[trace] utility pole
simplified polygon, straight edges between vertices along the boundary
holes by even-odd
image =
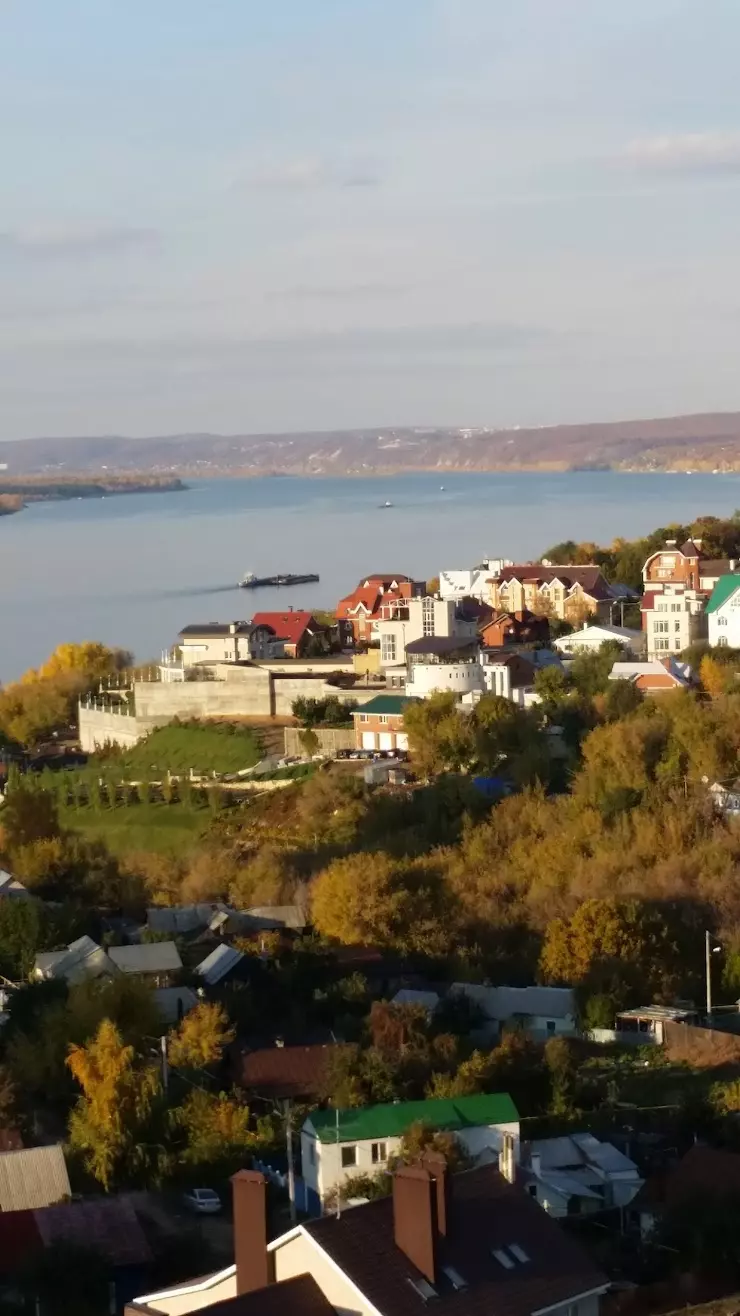
[[[162,1080],[164,1092],[167,1093],[168,1089],[169,1070],[167,1048],[167,1035],[163,1034],[160,1040],[162,1072]]]
[[[297,1219],[295,1195],[295,1178],[293,1158],[292,1131],[292,1105],[289,1100],[285,1102],[286,1135],[288,1170],[288,1184],[291,1224],[295,1225]]]
[[[712,940],[709,930],[705,930],[705,961],[706,983],[706,1010],[707,1018],[711,1020],[712,1010],[711,964],[712,946],[711,944]]]

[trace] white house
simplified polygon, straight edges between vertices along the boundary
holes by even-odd
[[[557,1218],[585,1214],[627,1206],[633,1201],[644,1182],[635,1163],[610,1143],[601,1141],[588,1132],[537,1140],[522,1148],[521,1179],[529,1194],[551,1215]]]
[[[602,644],[609,641],[617,642],[623,650],[636,658],[644,654],[646,647],[646,636],[644,632],[622,627],[597,624],[591,625],[585,624],[582,629],[554,640],[553,647],[562,655],[570,656],[582,652],[598,652]]]
[[[467,597],[477,599],[482,602],[488,602],[490,595],[489,583],[492,577],[500,574],[506,566],[512,566],[512,560],[500,558],[485,559],[478,567],[467,570],[441,570],[439,574],[439,592],[442,599],[458,600]]]
[[[199,663],[216,662],[258,661],[281,658],[284,653],[284,641],[277,637],[273,628],[263,624],[255,625],[247,621],[233,621],[224,623],[197,623],[186,626],[179,633],[177,642],[181,650],[183,667],[191,667]]]
[[[504,1025],[520,1024],[535,1037],[542,1038],[559,1035],[572,1036],[578,1032],[576,1007],[574,991],[570,988],[531,986],[526,987],[490,986],[460,982],[451,984],[450,995],[466,997],[480,1012],[481,1022],[475,1031],[490,1040],[496,1039]]]
[[[310,1195],[321,1202],[354,1176],[365,1174],[374,1175],[386,1170],[400,1149],[403,1136],[415,1124],[422,1122],[455,1134],[471,1157],[476,1158],[484,1152],[511,1155],[516,1163],[519,1158],[519,1115],[510,1096],[502,1093],[386,1104],[347,1110],[314,1110],[306,1120],[301,1131],[302,1176]]]
[[[647,642],[647,659],[661,658],[671,654],[677,654],[707,636],[706,594],[679,584],[666,583],[659,588],[646,590],[641,603],[641,610]]]
[[[707,605],[708,639],[711,646],[726,646],[732,648],[740,648],[740,574],[723,575],[715,584]]]
[[[462,643],[475,641],[477,637],[477,624],[475,619],[466,615],[456,602],[426,595],[406,599],[394,600],[381,607],[381,615],[376,628],[380,644],[380,661],[383,668],[404,666],[410,644],[423,638],[455,639]]]

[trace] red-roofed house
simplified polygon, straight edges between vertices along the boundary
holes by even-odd
[[[401,574],[374,574],[363,578],[353,592],[339,601],[335,614],[345,637],[356,643],[360,641],[369,642],[377,639],[377,625],[382,616],[386,619],[392,619],[394,604],[402,605],[404,600],[426,594],[426,584]]]
[[[252,619],[252,626],[271,628],[278,639],[284,641],[285,656],[291,658],[302,658],[308,656],[317,656],[329,650],[330,641],[328,629],[320,624],[309,611],[289,610],[284,612],[256,612]]]
[[[709,559],[703,549],[702,538],[688,540],[679,547],[676,540],[666,540],[665,546],[649,556],[643,567],[643,578],[646,588],[652,584],[661,590],[666,583],[676,584],[706,593],[711,591],[719,578],[735,570],[738,564],[734,559]]]
[[[527,611],[539,616],[553,616],[563,620],[581,623],[593,615],[601,620],[610,621],[613,604],[622,596],[631,594],[625,587],[609,585],[598,565],[577,566],[530,563],[507,566],[490,581],[492,606],[500,612],[519,613]]]

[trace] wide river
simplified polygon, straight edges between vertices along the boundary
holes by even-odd
[[[186,492],[123,496],[36,505],[0,521],[0,681],[6,682],[40,661],[60,642],[94,639],[133,650],[141,660],[159,656],[186,623],[246,618],[256,609],[330,607],[367,572],[401,572],[429,578],[443,568],[465,568],[490,555],[528,561],[564,538],[609,543],[615,536],[633,537],[674,521],[689,521],[701,514],[727,515],[740,506],[740,475],[648,475],[585,472],[564,474],[420,474],[358,479],[326,478],[277,478],[193,482]],[[288,590],[238,591],[236,581],[247,569],[259,574],[319,572],[321,584]]]

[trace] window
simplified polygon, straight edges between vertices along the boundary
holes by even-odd
[[[424,636],[434,636],[435,630],[434,599],[424,599],[422,602],[422,628]]]
[[[658,612],[664,612],[668,610],[668,605],[665,603],[657,603],[654,609]]]
[[[357,1166],[357,1147],[354,1145],[344,1145],[341,1150],[341,1162],[342,1168],[350,1168]]]
[[[659,639],[661,638],[655,640],[655,649],[660,650],[667,651],[669,648],[669,639]]]
[[[381,637],[381,662],[395,662],[397,657],[397,637],[392,634],[388,635],[384,634]]]
[[[556,1030],[556,1022],[552,1020],[546,1020],[546,1029],[548,1034],[554,1034]]]
[[[538,1190],[536,1183],[528,1185],[527,1190],[530,1196],[536,1199]]]
[[[681,612],[681,603],[672,603],[671,606],[671,612]]]
[[[674,630],[676,633],[680,632],[681,628],[681,622],[677,619],[674,624]]]
[[[379,1164],[387,1162],[387,1145],[385,1141],[373,1143],[371,1149],[371,1158],[373,1164]]]
[[[363,713],[358,716],[361,723],[368,723],[368,715]]]
[[[667,633],[669,629],[669,625],[667,621],[656,621],[653,625],[653,629],[654,633]]]
[[[718,637],[718,646],[728,646],[728,641],[727,637],[723,635]]]
[[[727,626],[727,618],[719,616],[716,620],[718,626]]]
[[[387,725],[388,721],[388,715],[380,714],[378,720],[381,725]]]

